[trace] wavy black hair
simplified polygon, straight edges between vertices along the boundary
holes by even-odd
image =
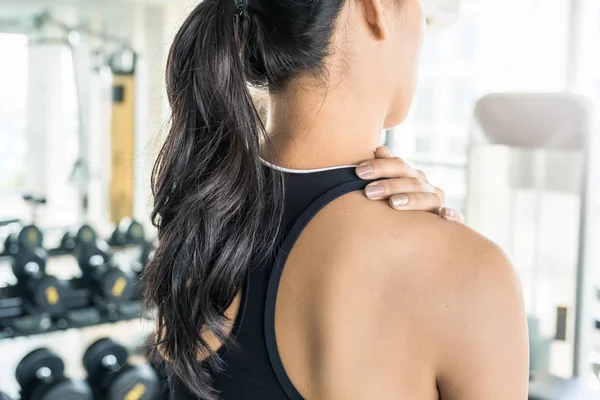
[[[183,382],[194,395],[201,399],[213,400],[219,397],[212,386],[211,375],[223,368],[222,361],[201,336],[202,332],[210,331],[224,343],[231,344],[227,337],[225,312],[241,289],[249,268],[255,266],[272,254],[280,227],[283,209],[283,179],[277,171],[263,168],[260,157],[271,145],[251,97],[249,86],[265,88],[271,93],[283,90],[293,78],[302,75],[321,76],[329,49],[333,31],[345,0],[249,0],[241,7],[237,0],[203,0],[192,12],[178,32],[170,50],[166,76],[168,97],[172,111],[171,128],[155,164],[152,182],[154,201],[152,220],[158,231],[158,243],[154,257],[145,270],[142,279],[143,294],[146,305],[156,310],[158,328],[147,344],[156,363],[160,355],[169,361],[165,364],[171,376]]]

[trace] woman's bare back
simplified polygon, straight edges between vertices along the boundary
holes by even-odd
[[[468,228],[423,212],[396,213],[385,205],[370,202],[359,192],[346,195],[325,207],[305,228],[288,257],[278,290],[275,323],[278,349],[287,374],[298,391],[307,399],[438,399],[438,392],[445,399],[525,399],[527,392],[527,332],[519,286],[509,263],[498,248]]]

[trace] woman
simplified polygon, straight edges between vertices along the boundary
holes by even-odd
[[[145,297],[157,310],[158,330],[152,345],[165,358],[173,399],[435,399],[488,400],[525,399],[527,395],[528,355],[526,324],[519,285],[508,260],[497,247],[463,225],[443,220],[432,213],[409,211],[397,212],[380,202],[368,201],[360,191],[367,184],[353,173],[372,181],[365,190],[376,199],[407,191],[378,180],[380,170],[395,163],[376,159],[355,167],[371,157],[383,129],[402,123],[411,105],[425,21],[417,0],[204,0],[190,15],[175,39],[168,62],[167,83],[173,118],[171,131],[161,152],[154,175],[155,207],[153,216],[159,231],[159,246],[145,276]],[[263,128],[246,84],[267,88],[270,94],[269,119]],[[392,205],[401,209],[410,197],[391,197]],[[419,203],[418,208],[439,207]]]

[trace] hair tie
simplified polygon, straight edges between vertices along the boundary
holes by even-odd
[[[248,0],[234,0],[235,2],[236,9],[239,14],[241,14],[245,12],[247,8],[248,4]]]

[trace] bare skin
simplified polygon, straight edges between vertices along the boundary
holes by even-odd
[[[366,199],[382,202],[387,201],[390,207],[397,211],[419,210],[429,212],[449,221],[464,223],[465,219],[461,213],[451,208],[443,207],[445,196],[444,191],[431,185],[423,171],[416,170],[403,160],[393,156],[388,148],[381,146],[376,149],[374,159],[365,162],[360,165],[368,165],[372,167],[373,172],[363,178],[370,180],[385,178],[386,179],[377,183],[383,187],[383,194],[371,196],[366,189],[364,195]],[[226,327],[226,332],[230,333],[237,315],[241,300],[241,291],[224,314],[230,322]],[[205,331],[202,335],[214,352],[223,345],[212,332]],[[408,201],[399,206],[392,201],[399,196],[406,196]],[[206,355],[199,355],[199,359],[205,359]]]
[[[358,194],[350,194],[329,205],[309,225],[300,237],[288,259],[279,289],[276,316],[276,334],[283,363],[297,389],[306,399],[439,399],[523,399],[527,398],[528,356],[526,321],[518,282],[508,261],[497,247],[473,231],[459,224],[450,223],[430,214],[419,212],[396,213],[381,204],[368,202]]]
[[[380,202],[371,202],[359,193],[351,193],[333,202],[314,218],[299,238],[287,261],[278,292],[276,314],[276,334],[280,354],[287,373],[297,389],[307,399],[444,399],[477,400],[526,399],[528,380],[528,345],[525,314],[519,284],[512,268],[502,251],[477,233],[462,225],[443,220],[433,214],[420,212],[395,212]],[[239,296],[226,314],[234,321],[239,307]]]
[[[481,236],[463,225],[445,221],[432,214],[420,212],[395,212],[382,203],[370,202],[359,193],[353,193],[336,200],[315,217],[299,238],[286,263],[278,294],[276,313],[276,334],[280,354],[287,373],[297,389],[307,399],[458,399],[462,400],[497,399],[526,399],[528,380],[528,345],[525,314],[519,284],[511,266],[501,250]],[[227,313],[231,320],[235,320],[239,303],[239,296]]]
[[[495,245],[463,225],[444,220],[432,212],[412,211],[397,212],[382,201],[371,201],[360,192],[348,194],[328,205],[313,219],[297,241],[286,263],[278,293],[275,324],[278,348],[288,376],[304,398],[311,400],[417,399],[472,400],[526,400],[528,384],[528,345],[525,313],[520,286],[509,260]],[[358,165],[372,158],[382,130],[403,122],[413,97],[424,23],[418,0],[358,0],[345,3],[334,35],[332,56],[327,61],[328,76],[325,83],[310,77],[299,77],[282,93],[271,97],[268,129],[273,137],[280,166],[304,169],[353,164]],[[407,209],[434,210],[434,196],[441,197],[421,179],[388,184],[381,200],[393,199],[392,193],[417,193]],[[233,322],[239,307],[239,295],[226,314]],[[378,166],[379,171],[401,163],[392,160]],[[216,350],[220,345],[205,334]]]
[[[425,211],[437,215],[446,220],[461,223],[465,222],[464,216],[459,212],[451,208],[443,207],[445,196],[444,191],[431,185],[423,171],[416,170],[403,160],[393,156],[388,148],[381,146],[376,149],[375,158],[360,164],[372,166],[373,172],[363,178],[368,180],[387,178],[377,183],[383,188],[383,193],[376,196],[371,196],[366,189],[363,197],[375,201],[387,201],[391,208],[398,211]],[[233,326],[241,300],[241,293],[240,291],[224,315],[231,321],[227,327],[229,333]],[[204,332],[203,337],[215,352],[221,347],[221,343],[212,332]],[[392,200],[399,196],[406,196],[408,200],[405,205],[397,206]]]

